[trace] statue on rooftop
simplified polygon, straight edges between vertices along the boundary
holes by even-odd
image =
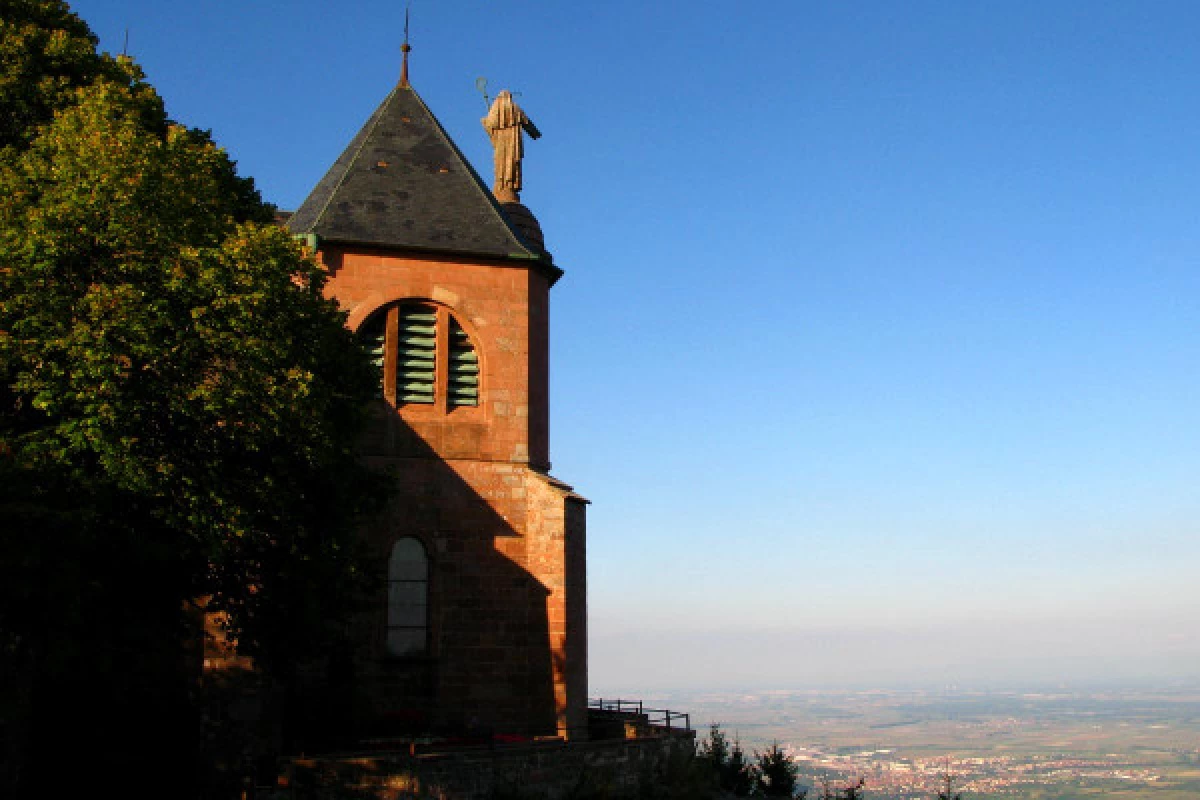
[[[511,93],[504,89],[497,96],[482,123],[490,138],[494,149],[494,162],[495,178],[493,193],[500,203],[517,203],[522,185],[521,163],[523,155],[522,129],[534,139],[540,138],[540,132],[520,107],[513,101]]]

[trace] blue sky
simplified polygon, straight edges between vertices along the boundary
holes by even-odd
[[[1200,327],[1200,7],[1188,2],[707,2],[412,2],[412,83],[469,158],[485,173],[490,157],[475,78],[512,90],[545,135],[526,147],[524,200],[538,216],[565,277],[552,293],[552,455],[555,473],[588,496],[592,685],[597,688],[1169,680],[1195,676],[1200,662],[1200,491]],[[272,203],[294,209],[397,79],[404,3],[80,1],[73,5],[113,52],[130,28],[130,48],[179,121],[210,129]]]

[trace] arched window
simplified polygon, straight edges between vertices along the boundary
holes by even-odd
[[[406,302],[391,305],[376,312],[360,329],[360,334],[371,349],[383,376],[382,394],[393,405],[432,406],[446,410],[479,405],[479,357],[474,345],[458,321],[446,308],[426,303]]]
[[[393,544],[389,560],[388,575],[387,649],[389,654],[397,656],[422,654],[427,651],[428,629],[428,559],[423,545],[416,538],[405,537],[399,539]]]

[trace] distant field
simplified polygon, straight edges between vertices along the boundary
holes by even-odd
[[[1193,784],[1187,787],[1132,787],[1116,785],[1093,787],[1030,787],[1019,790],[1018,796],[1032,800],[1085,800],[1089,798],[1113,798],[1113,800],[1196,800],[1200,795],[1200,785]],[[1011,793],[1006,795],[974,795],[982,800],[1015,796]]]
[[[948,771],[958,777],[966,799],[1025,798],[1032,800],[1069,800],[1095,798],[1122,800],[1200,800],[1200,691],[1193,687],[1172,689],[1038,692],[900,691],[840,692],[799,691],[630,693],[652,706],[689,711],[702,736],[713,721],[753,752],[777,741],[795,751],[810,784],[825,776],[837,780],[865,777],[870,798],[914,800],[931,797],[939,775]]]

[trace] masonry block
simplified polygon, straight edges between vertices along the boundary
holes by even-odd
[[[383,581],[371,609],[356,622],[356,674],[379,719],[421,719],[442,730],[456,727],[525,735],[587,736],[586,606],[584,501],[568,486],[548,476],[548,277],[530,264],[407,253],[327,244],[319,255],[331,271],[326,291],[348,314],[348,325],[355,330],[396,303],[417,302],[445,310],[466,332],[479,359],[478,405],[452,408],[444,401],[418,406],[382,398],[372,407],[369,429],[358,447],[370,463],[395,475],[395,496],[386,516],[362,532],[384,578],[392,549],[399,539],[416,538],[428,556],[426,648],[421,652],[399,657],[388,654],[388,586]]]

